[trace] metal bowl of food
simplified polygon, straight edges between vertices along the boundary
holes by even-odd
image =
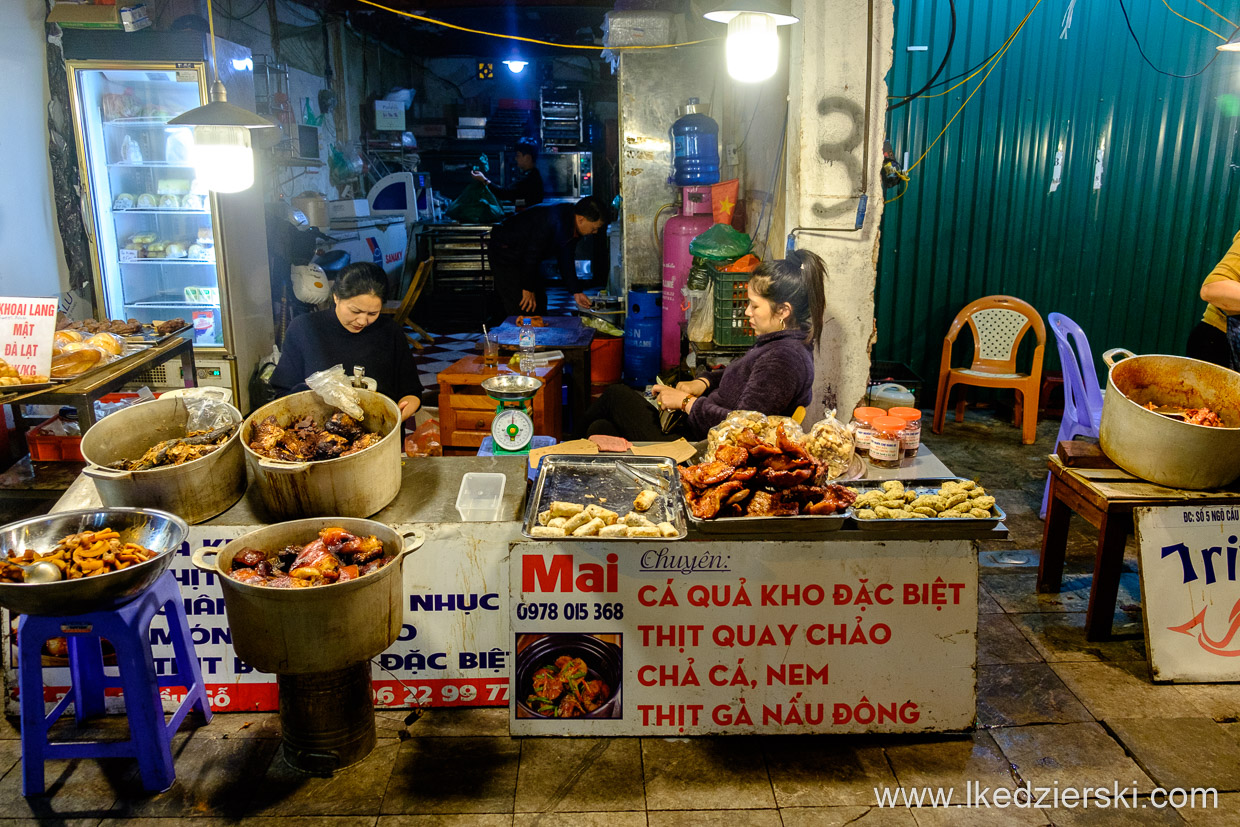
[[[543,384],[542,380],[538,377],[515,373],[505,373],[489,377],[482,381],[481,385],[484,391],[493,399],[500,401],[515,401],[532,398]]]
[[[49,582],[0,582],[0,605],[17,614],[44,615],[67,615],[114,609],[134,600],[167,569],[189,532],[186,522],[173,514],[153,509],[133,508],[103,508],[55,513],[8,524],[0,528],[0,555],[15,556],[27,551],[49,554],[65,537],[86,532],[117,531],[121,543],[133,543],[152,552],[150,559],[93,576]]]

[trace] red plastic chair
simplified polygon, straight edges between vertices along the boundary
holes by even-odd
[[[1022,430],[1022,444],[1031,444],[1035,441],[1040,385],[1046,337],[1046,330],[1042,318],[1031,305],[1015,297],[996,295],[981,298],[966,306],[955,318],[944,341],[932,430],[941,434],[945,411],[953,386],[960,385],[1014,389],[1017,394],[1015,417]],[[951,368],[952,346],[967,321],[974,338],[974,358],[969,368]],[[1031,373],[1016,372],[1016,356],[1021,340],[1031,328],[1037,337]],[[965,402],[962,395],[956,407],[956,422],[962,422]]]

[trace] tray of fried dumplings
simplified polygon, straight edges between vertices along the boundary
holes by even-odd
[[[683,497],[675,462],[667,457],[580,455],[548,455],[541,460],[539,474],[532,488],[522,529],[523,536],[539,540],[632,540],[665,541],[682,539],[688,534]]]

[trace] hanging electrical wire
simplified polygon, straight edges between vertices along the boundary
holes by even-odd
[[[1164,6],[1174,15],[1184,20],[1189,23],[1207,31],[1214,35],[1220,39],[1226,40],[1226,38],[1204,25],[1185,16],[1174,10],[1166,0],[1162,0]]]
[[[1221,14],[1201,0],[1197,0],[1197,2],[1225,22],[1234,27],[1235,27],[1239,24],[1237,24]]]
[[[966,76],[971,76],[990,62],[1002,49],[1002,44],[980,62],[965,70],[956,74],[937,81],[927,88],[932,88],[950,83],[953,81]],[[910,96],[902,95],[888,95],[889,100],[897,100]],[[923,93],[921,97],[932,97]]]
[[[385,6],[372,0],[355,0],[359,3],[386,11],[396,15],[458,31],[505,40],[516,41],[559,48],[595,51],[599,51],[599,46],[593,45],[565,44],[514,35],[510,35],[474,29],[413,13],[402,11]],[[620,46],[606,47],[611,51],[625,51],[673,48],[716,41],[721,39],[717,37],[672,44],[656,45]]]
[[[904,196],[908,189],[911,181],[906,180],[903,187],[900,191],[899,194],[889,199],[885,199],[884,204],[890,204],[895,202]]]
[[[1179,74],[1165,71],[1157,67],[1148,57],[1134,31],[1123,0],[1119,0],[1119,5],[1123,14],[1128,31],[1142,58],[1152,69],[1160,74],[1179,79],[1187,79],[1199,76],[1207,70],[1218,57],[1221,52],[1216,51],[1209,61],[1199,70],[1190,74]]]
[[[948,0],[950,11],[950,29],[947,47],[942,59],[936,71],[923,87],[910,95],[905,96],[896,103],[887,105],[888,112],[908,104],[919,97],[933,85],[946,66],[953,50],[956,33],[957,23],[956,9],[954,0]]]

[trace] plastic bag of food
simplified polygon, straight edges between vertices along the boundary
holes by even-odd
[[[690,342],[709,343],[713,341],[714,331],[714,302],[713,289],[709,288],[701,290],[687,289],[686,293],[689,303],[687,333]]]
[[[360,404],[360,398],[350,379],[344,372],[343,365],[339,364],[315,373],[306,378],[306,383],[325,403],[343,411],[351,417],[359,421],[364,419],[365,413]]]
[[[429,419],[417,426],[414,431],[406,436],[404,442],[404,449],[407,456],[413,457],[442,456],[441,433],[438,420]]]
[[[852,431],[835,417],[835,411],[831,410],[826,417],[813,425],[806,439],[805,446],[808,453],[826,469],[826,479],[831,480],[836,479],[845,473],[849,467],[855,452],[855,443]]]
[[[707,448],[704,461],[708,462],[714,460],[715,452],[720,445],[735,445],[737,438],[745,430],[751,430],[760,436],[765,427],[767,416],[757,411],[733,411],[719,424],[709,430],[707,440]]]
[[[203,396],[183,398],[188,415],[187,420],[187,432],[200,431],[212,431],[216,429],[238,424],[237,413],[231,406],[220,399]]]
[[[691,240],[689,249],[692,255],[716,261],[732,261],[748,253],[752,246],[752,239],[748,234],[740,232],[725,224],[716,224]]]

